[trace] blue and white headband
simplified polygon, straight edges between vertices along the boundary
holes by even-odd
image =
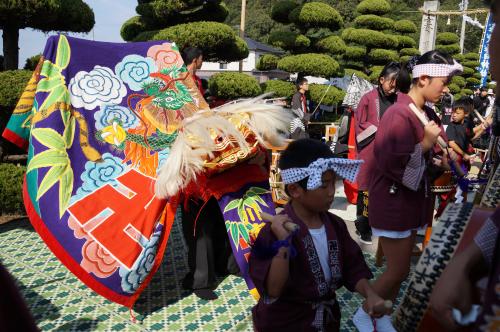
[[[322,184],[322,174],[328,170],[332,170],[339,176],[351,182],[354,182],[357,176],[362,160],[353,160],[337,158],[319,158],[307,167],[303,168],[293,168],[281,170],[281,176],[284,184],[296,183],[309,176],[307,183],[307,189],[310,190],[318,189]]]

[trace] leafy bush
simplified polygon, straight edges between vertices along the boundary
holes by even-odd
[[[278,61],[278,68],[291,73],[298,72],[303,74],[328,78],[333,77],[339,72],[340,68],[338,62],[328,55],[322,54],[306,53],[308,54],[303,54],[284,57]]]
[[[188,46],[197,47],[203,50],[204,58],[207,61],[237,61],[246,58],[249,52],[246,43],[241,38],[237,37],[232,28],[225,24],[214,22],[195,22],[187,24],[181,24],[161,30],[140,33],[134,40],[136,41],[157,40],[168,40],[176,42],[180,49]]]
[[[316,44],[316,48],[321,51],[326,53],[335,54],[341,54],[345,53],[346,49],[346,47],[345,43],[340,37],[336,36],[331,36],[321,40]]]
[[[290,12],[289,21],[304,27],[322,27],[329,28],[332,30],[338,30],[343,24],[343,20],[338,11],[328,4],[320,2],[308,2],[296,8]]]
[[[285,0],[277,2],[272,8],[271,17],[275,21],[286,24],[291,22],[289,20],[289,15],[298,5],[299,4],[294,1],[288,0]]]
[[[354,24],[356,28],[364,28],[381,31],[382,30],[392,30],[394,26],[394,20],[384,17],[377,16],[377,15],[370,14],[368,15],[363,15],[359,16],[354,19]]]
[[[436,40],[436,44],[443,45],[448,45],[455,44],[459,42],[459,37],[454,33],[448,32],[445,32],[437,34]]]
[[[384,64],[391,61],[395,61],[399,60],[399,56],[397,52],[392,50],[380,49],[374,49],[369,52],[369,54],[370,60],[374,63],[380,64]]]
[[[418,31],[416,26],[415,23],[409,20],[403,20],[405,19],[397,21],[394,23],[394,30],[397,32],[406,34],[415,33]]]
[[[473,77],[480,80],[481,78],[482,80],[481,73],[476,71],[472,76]],[[491,77],[488,76],[488,78],[491,82]]]
[[[478,62],[479,60],[479,54],[475,53],[467,53],[463,55],[464,59],[471,60],[469,61],[474,61]]]
[[[344,54],[344,58],[347,59],[359,59],[363,58],[366,54],[367,50],[366,47],[358,46],[347,46]]]
[[[456,85],[460,88],[461,88],[465,87],[466,83],[466,80],[461,76],[456,75],[452,78],[451,83]]]
[[[0,164],[0,215],[5,214],[24,214],[25,212],[22,196],[22,184],[26,168],[22,166],[17,166],[10,164]]]
[[[345,92],[333,86],[328,89],[328,85],[312,84],[309,87],[309,92],[310,100],[316,104],[319,104],[320,100],[322,105],[329,105],[327,106],[335,105],[342,101],[345,95]],[[325,96],[326,89],[328,90]],[[323,100],[321,101],[322,96]]]
[[[460,93],[461,89],[459,86],[453,83],[450,83],[448,86],[449,89],[451,94],[456,95],[454,94]]]
[[[467,85],[467,86],[472,87],[476,87],[480,85],[481,83],[482,82],[478,79],[473,77],[470,77],[466,79]]]
[[[274,46],[287,50],[295,50],[299,48],[300,38],[298,37],[303,36],[297,33],[289,31],[274,31],[269,35],[268,39],[268,43]]]
[[[359,29],[347,28],[342,33],[342,38],[347,42],[358,43],[356,44],[364,45],[371,48],[382,48],[393,49],[397,47],[398,43],[398,39],[394,36],[385,34],[381,32],[367,29]]]
[[[265,54],[260,57],[256,66],[257,69],[263,71],[276,69],[279,58],[278,56],[271,54]]]
[[[475,70],[468,67],[463,67],[463,72],[461,76],[466,77],[468,77],[472,76],[475,72]]]
[[[391,6],[390,5],[387,1],[383,0],[365,0],[358,4],[356,8],[359,13],[363,15],[369,14],[382,15],[386,14],[391,10]]]
[[[348,76],[352,76],[352,74],[356,74],[356,76],[357,76],[364,79],[369,80],[368,74],[367,76],[363,71],[362,73],[362,71],[349,68],[346,68],[345,71],[345,75]]]
[[[273,97],[284,97],[288,98],[292,96],[296,91],[296,87],[293,83],[279,80],[269,80],[261,84],[262,92],[263,93],[274,92]]]
[[[399,52],[401,56],[411,56],[420,55],[420,51],[418,49],[414,48],[402,48]]]
[[[435,49],[441,52],[443,52],[453,56],[455,54],[456,54],[460,52],[460,46],[457,44],[445,45],[439,44],[441,45],[436,45]]]
[[[369,76],[369,81],[373,83],[374,84],[378,84],[378,80],[379,76],[381,73],[384,66],[374,66],[370,68],[370,70],[371,72]]]
[[[473,90],[469,89],[462,89],[460,93],[461,95],[465,96],[469,96],[473,95],[474,91],[473,93]]]
[[[261,91],[260,87],[256,79],[243,73],[230,72],[218,73],[209,78],[209,90],[216,96],[223,99],[236,99],[244,97],[253,97],[259,95]]]
[[[489,83],[488,85],[488,89],[493,89],[491,90],[496,91],[497,85],[498,84],[493,83]]]
[[[405,55],[403,56],[401,56],[399,60],[402,63],[406,63],[414,56]]]
[[[12,71],[6,71],[0,72],[0,132],[3,132],[3,130],[9,120],[16,105],[30,78],[33,72],[26,70],[14,70]]]
[[[464,61],[461,63],[464,67],[468,67],[474,69],[479,66],[479,63],[476,61],[472,61],[468,60],[470,61]]]
[[[407,36],[398,35],[394,36],[398,41],[398,49],[409,48],[416,48],[417,44],[415,40],[411,37]]]
[[[23,69],[33,71],[35,70],[42,55],[40,54],[38,54],[31,57],[27,58]]]
[[[301,35],[298,35],[295,41],[295,45],[296,49],[300,50],[301,49],[305,49],[309,47],[311,43],[310,39],[304,35],[300,34]]]
[[[152,26],[149,26],[142,16],[134,16],[125,21],[122,26],[120,30],[120,34],[124,41],[128,41],[132,40],[138,36],[141,33],[148,30],[153,30]]]

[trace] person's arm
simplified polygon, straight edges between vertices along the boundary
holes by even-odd
[[[289,247],[281,247],[273,258],[271,264],[269,272],[266,281],[266,285],[267,295],[272,298],[276,298],[280,297],[287,281],[289,276]],[[278,240],[283,241],[289,236],[289,232],[283,227],[283,223],[290,221],[287,215],[277,215],[272,218],[271,225],[272,231]]]
[[[448,143],[451,148],[458,154],[462,156],[465,156],[465,153],[455,141],[451,140]]]

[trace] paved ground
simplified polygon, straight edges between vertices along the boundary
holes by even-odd
[[[222,280],[216,292],[219,296],[218,300],[209,302],[201,300],[180,287],[180,281],[187,271],[186,253],[180,225],[174,224],[162,265],[150,284],[134,307],[134,313],[137,317],[137,323],[132,323],[128,309],[108,301],[91,291],[70,273],[55,257],[48,249],[26,219],[10,222],[0,226],[0,259],[13,275],[33,314],[41,331],[153,331],[157,330],[180,331],[252,331],[250,311],[255,302],[247,291],[244,281],[240,277],[230,276]],[[361,302],[360,296],[340,290],[338,296],[342,313],[342,331],[355,331],[350,318]],[[345,219],[354,237],[355,206],[347,205],[341,184],[332,211]],[[382,271],[375,267],[372,253],[376,245],[362,246],[366,253],[365,258],[376,276]]]

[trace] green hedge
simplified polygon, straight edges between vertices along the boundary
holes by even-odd
[[[390,5],[387,1],[383,0],[365,0],[358,4],[356,8],[359,13],[363,15],[369,14],[382,15],[386,14],[391,10],[391,6]]]
[[[338,62],[328,55],[322,54],[307,53],[298,55],[287,56],[279,60],[278,64],[278,68],[291,73],[298,72],[307,75],[317,76],[327,78],[336,76],[340,69]]]
[[[418,49],[414,48],[402,48],[399,52],[401,56],[411,56],[420,55],[420,51]]]
[[[347,46],[344,54],[344,58],[347,59],[359,59],[363,58],[366,54],[367,50],[366,47],[358,46]]]
[[[398,52],[392,50],[380,49],[374,49],[369,52],[369,56],[370,60],[374,63],[380,64],[384,64],[391,61],[398,61],[399,57]]]
[[[259,59],[256,66],[257,69],[263,71],[272,70],[277,68],[277,64],[279,60],[279,57],[275,55],[271,54],[263,54]]]
[[[323,100],[321,102],[322,105],[329,105],[327,106],[335,105],[342,101],[345,95],[343,91],[333,86],[330,87],[329,90],[327,85],[311,84],[309,87],[309,92],[310,100],[317,104],[318,104],[323,96],[324,96]],[[327,88],[328,90],[326,96],[325,93]]]
[[[398,40],[398,49],[409,48],[415,48],[417,47],[417,43],[416,42],[412,37],[399,35],[395,35],[394,37]]]
[[[292,96],[296,91],[296,87],[293,83],[279,80],[269,80],[261,84],[262,93],[266,93],[273,92],[273,97],[284,97],[288,98]]]
[[[413,56],[407,55],[403,55],[405,56],[401,56],[399,59],[399,60],[401,63],[405,63],[409,61]]]
[[[449,89],[451,94],[456,95],[454,94],[460,93],[461,89],[461,87],[460,87],[456,84],[452,83],[451,82],[448,86]]]
[[[0,72],[0,110],[7,110],[12,112],[16,105],[28,82],[32,75],[32,71],[26,70],[13,70],[11,71],[6,71]]]
[[[356,28],[365,28],[378,31],[385,30],[392,30],[394,27],[394,20],[389,18],[383,17],[376,15],[371,14],[367,15],[360,15],[354,19],[354,24]]]
[[[345,43],[340,37],[336,36],[330,36],[321,40],[316,44],[316,48],[320,51],[325,53],[336,54],[342,54],[346,52],[346,45]]]
[[[362,72],[362,71],[350,68],[345,68],[345,75],[347,76],[351,76],[352,74],[356,74],[356,76],[357,76],[364,79],[368,80],[370,79],[368,75],[365,74],[367,73]]]
[[[271,18],[275,21],[286,24],[291,22],[289,20],[289,15],[298,5],[298,3],[294,1],[288,0],[283,0],[285,1],[280,1],[275,4],[272,8],[271,14]]]
[[[5,214],[25,214],[25,210],[22,197],[22,184],[26,168],[23,166],[17,166],[10,164],[0,164],[0,215]]]
[[[461,88],[465,87],[466,83],[466,79],[461,76],[456,75],[452,78],[451,83],[456,85],[460,88]]]
[[[355,43],[366,46],[372,48],[378,48],[395,49],[398,45],[398,39],[394,36],[382,33],[382,32],[366,29],[362,29],[346,28],[342,33],[342,38],[347,42]]]
[[[467,53],[463,55],[464,59],[465,59],[478,62],[479,60],[479,55],[476,53]]]
[[[396,21],[394,24],[394,30],[397,32],[405,34],[415,33],[418,31],[417,27],[413,21],[407,20],[403,19],[403,20]]]
[[[246,58],[249,52],[246,43],[236,35],[232,28],[228,25],[216,22],[194,22],[186,24],[180,24],[163,30],[141,33],[134,39],[135,41],[158,40],[168,40],[176,42],[180,49],[188,46],[197,47],[203,50],[204,58],[207,61],[237,61]]]
[[[449,45],[459,43],[459,37],[454,33],[448,32],[445,32],[437,34],[436,40],[436,44],[443,45]]]
[[[309,28],[310,27],[324,27],[332,30],[336,30],[343,26],[343,20],[338,11],[328,4],[320,2],[308,2],[296,8],[290,12],[289,21],[301,26]]]
[[[460,48],[459,44],[444,45],[440,44],[438,45],[436,45],[435,49],[441,52],[443,52],[453,56],[455,54],[456,54],[460,52]]]
[[[241,73],[233,72],[217,73],[210,77],[208,84],[211,93],[220,98],[225,99],[236,99],[246,97],[253,97],[259,95],[261,91],[260,87],[257,81],[254,77]]]

